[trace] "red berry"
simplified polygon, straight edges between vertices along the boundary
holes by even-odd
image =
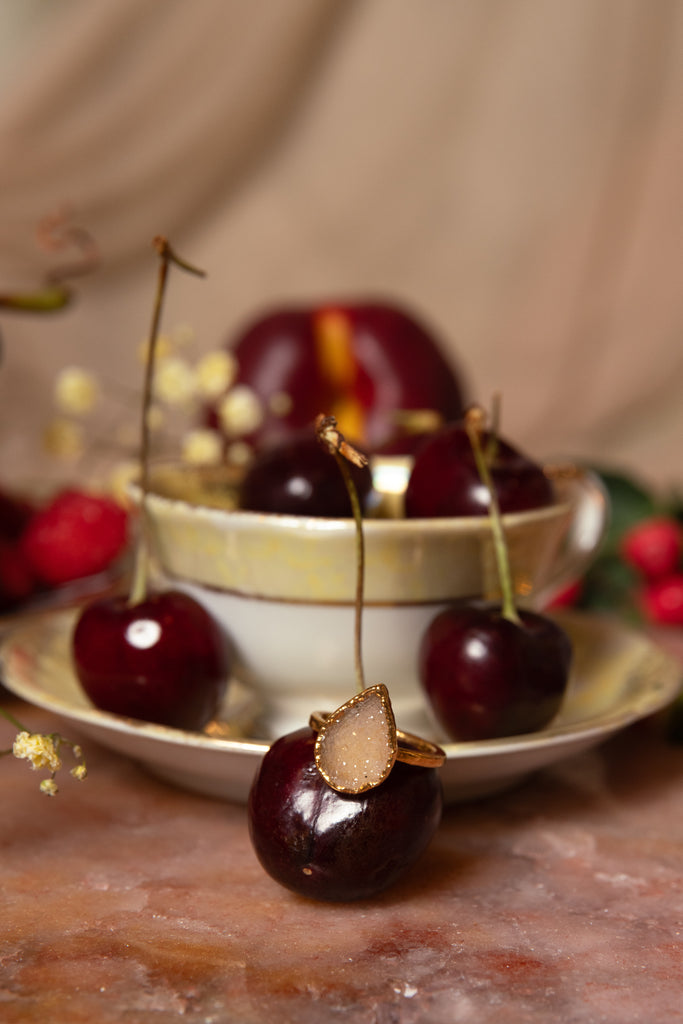
[[[680,525],[675,520],[663,517],[651,517],[640,522],[625,533],[621,542],[621,553],[623,558],[649,579],[663,577],[675,571],[678,566],[683,548],[683,537]]]
[[[582,580],[576,580],[565,587],[553,596],[546,606],[546,610],[550,610],[574,607],[580,599],[582,595],[584,587]]]
[[[641,603],[644,614],[649,621],[659,624],[672,625],[683,625],[683,573],[678,572],[651,582],[643,590],[641,596]]]
[[[113,499],[68,489],[60,493],[30,521],[22,538],[22,548],[32,569],[39,578],[49,585],[54,586],[103,571],[122,552],[127,540],[127,515],[123,508]]]

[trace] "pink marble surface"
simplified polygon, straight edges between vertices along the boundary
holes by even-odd
[[[357,1024],[582,1022],[623,1024],[680,1019],[683,984],[683,748],[668,747],[653,721],[636,726],[592,753],[556,765],[506,795],[450,809],[425,859],[405,882],[375,902],[340,907],[309,903],[285,891],[264,875],[250,848],[243,808],[187,794],[149,778],[132,763],[87,741],[90,778],[82,784],[65,777],[57,798],[39,794],[36,773],[10,757],[0,764],[1,847],[0,1012],[1,1021],[64,1024],[185,1020],[189,1022],[353,1022]],[[33,728],[53,729],[53,717],[15,702],[11,705]]]

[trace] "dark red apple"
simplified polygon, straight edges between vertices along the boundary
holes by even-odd
[[[308,426],[322,410],[334,416],[346,437],[373,451],[395,435],[395,413],[407,410],[435,410],[445,420],[457,419],[463,412],[462,385],[458,374],[446,358],[433,334],[412,315],[394,304],[329,302],[310,308],[282,308],[259,317],[238,334],[229,344],[239,363],[236,383],[249,386],[262,402],[263,424],[248,439],[258,444]],[[208,416],[215,427],[220,421],[214,408]]]
[[[479,474],[466,428],[461,422],[445,426],[422,444],[417,452],[405,495],[405,516],[411,518],[449,516],[481,516],[489,514],[489,492]],[[524,511],[553,504],[554,499],[553,487],[542,468],[499,436],[491,442],[490,435],[482,432],[482,446],[487,455],[487,462],[501,513]]]
[[[546,726],[559,710],[567,685],[572,656],[572,644],[566,632],[548,617],[527,611],[518,611],[519,623],[513,622],[503,616],[500,605],[484,602],[465,602],[448,607],[433,620],[422,639],[419,655],[420,679],[436,718],[450,738],[461,740],[483,740],[533,732]]]
[[[349,901],[370,898],[392,885],[415,863],[430,841],[441,819],[442,791],[438,770],[395,762],[388,778],[376,787],[356,796],[338,792],[329,786],[317,768],[314,759],[315,733],[307,727],[278,739],[266,753],[251,789],[248,808],[250,836],[256,853],[264,869],[280,884],[302,895],[321,901]]]

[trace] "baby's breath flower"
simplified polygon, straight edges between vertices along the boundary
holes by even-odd
[[[92,410],[97,400],[99,393],[98,384],[93,374],[81,368],[74,366],[69,366],[61,370],[57,377],[55,384],[55,399],[58,407],[64,412],[74,415],[82,415]]]
[[[185,462],[191,465],[216,465],[221,462],[223,455],[223,441],[221,435],[216,431],[208,429],[196,429],[190,431],[184,436],[182,447],[182,457]]]
[[[169,405],[178,406],[187,405],[192,399],[196,392],[196,379],[193,369],[186,360],[176,356],[158,360],[156,368],[154,390],[157,398]]]
[[[228,436],[235,437],[250,433],[258,428],[263,421],[264,413],[262,402],[253,390],[246,385],[235,385],[220,403],[217,411],[222,428]]]
[[[57,418],[47,425],[43,435],[43,442],[45,450],[51,455],[65,459],[77,459],[82,455],[85,449],[84,433],[81,425],[62,418]]]
[[[228,461],[234,465],[243,467],[247,465],[253,457],[253,450],[251,446],[245,442],[237,441],[229,445],[226,453]]]
[[[53,736],[23,731],[16,736],[13,746],[13,755],[19,759],[25,759],[29,760],[33,769],[48,768],[52,773],[60,769],[61,763]]]
[[[54,776],[63,764],[58,752],[63,744],[69,747],[77,763],[69,772],[76,780],[83,780],[88,775],[81,745],[73,743],[58,733],[49,734],[31,733],[9,712],[4,708],[0,708],[0,714],[20,730],[15,737],[12,748],[0,751],[0,755],[12,754],[19,759],[28,760],[33,770],[46,769],[50,772],[50,776],[40,782],[40,791],[49,796],[57,795],[58,789]]]
[[[198,391],[207,398],[217,398],[231,386],[237,373],[237,362],[234,355],[224,350],[215,350],[204,355],[197,363],[195,368]]]

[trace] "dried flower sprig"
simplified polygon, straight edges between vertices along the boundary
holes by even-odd
[[[5,708],[0,708],[0,714],[18,731],[11,748],[0,750],[0,756],[12,755],[19,760],[28,760],[33,770],[47,769],[50,774],[40,782],[40,792],[52,797],[58,793],[58,787],[54,777],[62,767],[61,749],[65,747],[69,749],[76,763],[70,770],[70,775],[77,780],[82,781],[87,777],[87,769],[83,751],[79,744],[73,742],[57,732],[47,733],[36,733],[29,730],[13,715]]]
[[[42,219],[37,228],[37,240],[40,248],[48,253],[74,251],[78,255],[71,262],[53,267],[46,275],[42,285],[31,291],[0,293],[0,308],[17,312],[46,313],[58,311],[69,305],[73,297],[73,291],[70,282],[94,271],[100,263],[100,254],[97,244],[87,230],[71,221],[71,210],[65,208],[48,215]]]
[[[225,460],[238,465],[248,461],[251,451],[243,452],[242,438],[260,425],[265,414],[261,401],[252,389],[235,383],[238,368],[235,356],[220,348],[194,357],[191,348],[195,335],[190,327],[182,325],[159,337],[156,348],[156,370],[148,425],[154,436],[157,455],[180,452],[181,460],[191,466],[216,466]],[[54,388],[55,416],[43,429],[43,445],[47,454],[66,462],[74,463],[86,457],[114,456],[116,461],[111,483],[118,481],[120,465],[137,443],[137,436],[127,436],[125,425],[121,427],[121,409],[127,417],[131,406],[139,404],[139,395],[109,381],[100,381],[90,370],[77,366],[67,366],[58,373]],[[201,425],[204,403],[215,401],[222,395],[216,411],[218,423],[215,427]],[[112,414],[103,404],[116,406],[113,423],[101,430],[87,420],[95,414],[102,420]],[[145,342],[140,350],[144,355],[147,346]]]

